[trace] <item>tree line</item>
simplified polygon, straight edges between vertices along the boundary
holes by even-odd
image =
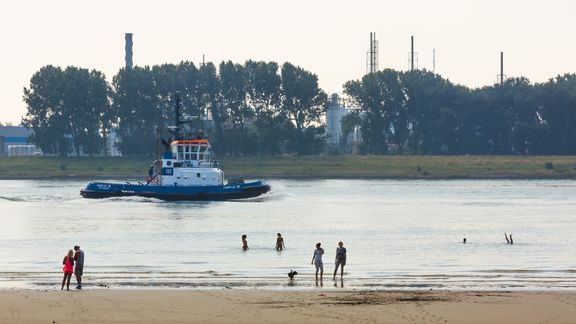
[[[44,66],[32,77],[29,88],[24,88],[24,100],[27,105],[27,113],[23,120],[23,125],[34,130],[32,139],[45,153],[67,155],[74,146],[76,153],[95,154],[101,151],[108,133],[113,126],[120,138],[119,148],[124,155],[150,155],[156,151],[158,133],[167,140],[169,136],[168,127],[174,125],[174,92],[179,91],[182,101],[181,114],[190,119],[189,130],[207,132],[214,147],[220,154],[249,154],[272,155],[282,153],[313,154],[322,151],[324,131],[320,120],[327,103],[327,96],[318,85],[318,76],[287,62],[280,67],[276,62],[248,61],[240,65],[229,61],[220,63],[218,70],[212,62],[198,67],[189,62],[122,69],[113,77],[111,85],[107,83],[103,74],[97,71],[70,67],[63,69],[51,66]]]
[[[32,76],[29,87],[23,90],[28,112],[21,123],[35,132],[30,140],[48,154],[97,154],[102,151],[111,129],[115,129],[120,139],[119,149],[126,155],[151,155],[157,150],[157,133],[167,140],[170,136],[167,130],[174,121],[174,93],[179,90],[182,100],[182,113],[190,119],[189,129],[206,131],[217,153],[234,155],[317,154],[325,151],[325,132],[323,119],[327,106],[327,95],[318,85],[318,76],[288,62],[281,66],[274,62],[249,61],[239,64],[228,61],[216,65],[209,63],[197,66],[190,62],[121,69],[109,84],[101,72],[74,67],[61,68],[52,66],[44,66]],[[544,83],[531,84],[526,78],[511,78],[500,84],[474,89],[454,84],[439,75],[423,70],[403,72],[387,69],[344,83],[344,92],[351,106],[356,108],[342,119],[343,141],[354,129],[361,129],[360,154],[576,154],[576,74],[561,75]]]
[[[400,72],[389,69],[366,75],[362,79],[347,82],[344,86],[344,91],[359,109],[353,113],[345,116],[342,122],[343,131],[346,135],[360,125],[362,140],[358,149],[365,154],[384,154],[388,153],[433,155],[440,154],[490,154],[507,155],[514,154],[557,155],[576,154],[576,74],[562,75],[543,83],[531,84],[527,78],[511,78],[501,83],[476,89],[456,85],[436,74],[423,70]]]

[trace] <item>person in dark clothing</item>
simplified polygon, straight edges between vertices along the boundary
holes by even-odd
[[[284,241],[282,235],[281,237],[281,233],[277,233],[277,237],[276,248],[277,251],[282,251],[285,247]]]
[[[80,248],[80,246],[75,246],[74,248],[75,252],[74,257],[75,264],[74,273],[76,277],[77,281],[77,284],[76,289],[82,289],[82,280],[84,261],[84,253]]]
[[[247,251],[249,249],[247,241],[247,235],[245,234],[242,235],[243,251]]]
[[[341,271],[341,279],[343,276],[344,271],[343,269],[346,263],[346,252],[347,254],[346,248],[343,247],[343,243],[341,240],[338,244],[338,249],[337,247],[336,251],[335,267],[333,277],[334,280],[337,273],[338,268],[340,265]]]

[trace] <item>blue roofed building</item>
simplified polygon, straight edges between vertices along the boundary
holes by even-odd
[[[17,145],[28,145],[29,143],[28,139],[32,132],[32,131],[20,126],[0,126],[0,155],[8,155],[8,146]]]

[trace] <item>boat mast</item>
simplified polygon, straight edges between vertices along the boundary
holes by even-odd
[[[175,95],[175,140],[180,140],[182,139],[180,129],[180,123],[181,125],[180,118],[180,100],[181,102],[180,96],[180,92],[176,90]]]

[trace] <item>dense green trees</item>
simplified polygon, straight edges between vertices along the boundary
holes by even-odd
[[[316,147],[317,149],[318,139],[323,133],[314,126],[319,124],[322,114],[325,110],[327,103],[327,96],[318,86],[318,80],[317,76],[299,67],[297,67],[289,63],[285,63],[282,68],[281,75],[281,108],[283,112],[295,125],[294,135],[291,142],[295,145],[294,150],[300,154],[307,154],[314,153]]]
[[[158,131],[166,140],[170,135],[168,129],[174,122],[174,97],[176,90],[182,94],[182,117],[191,121],[187,126],[189,132],[202,131],[207,132],[217,151],[222,154],[277,154],[281,152],[308,154],[321,153],[323,133],[321,118],[326,102],[326,94],[318,87],[318,76],[286,62],[280,71],[277,63],[248,61],[242,65],[228,61],[220,64],[218,68],[210,62],[198,68],[191,62],[121,69],[113,78],[111,87],[107,85],[101,73],[70,67],[65,70],[51,66],[44,67],[32,77],[29,89],[24,89],[24,97],[29,110],[23,121],[24,125],[34,130],[32,141],[38,144],[46,153],[66,155],[75,147],[75,153],[95,154],[102,150],[105,137],[113,126],[121,140],[119,148],[125,155],[149,155],[155,153],[157,148],[156,135]]]
[[[540,126],[539,135],[542,140],[531,138],[529,144],[535,149],[539,149],[534,153],[557,154],[576,154],[576,74],[570,74],[556,77],[548,82],[536,86],[536,96],[538,97],[539,113],[536,117],[537,121]]]
[[[246,87],[248,105],[253,109],[255,115],[254,126],[255,131],[253,135],[253,149],[262,154],[273,155],[280,153],[280,145],[287,136],[286,132],[290,125],[288,123],[280,107],[281,94],[279,90],[281,85],[281,79],[278,73],[279,65],[274,62],[263,62],[247,61],[245,65],[245,69],[247,81],[247,89]]]
[[[181,92],[183,117],[190,120],[187,130],[204,130],[219,154],[246,154],[272,155],[281,153],[316,154],[324,151],[324,132],[323,117],[327,103],[327,94],[318,87],[318,76],[288,62],[280,66],[274,62],[248,61],[241,65],[228,61],[216,65],[209,63],[198,67],[189,62],[122,69],[114,76],[110,86],[100,72],[72,67],[64,69],[47,65],[33,75],[29,87],[24,89],[24,97],[28,110],[22,122],[25,126],[34,130],[33,141],[47,153],[65,155],[72,153],[96,154],[102,151],[106,136],[113,127],[121,138],[120,149],[125,155],[150,155],[157,151],[156,132],[161,132],[163,139],[170,136],[167,130],[174,122],[174,93]],[[344,137],[359,127],[362,137],[359,153],[371,154],[576,154],[576,74],[559,76],[544,83],[532,84],[526,78],[512,78],[501,84],[474,89],[456,85],[436,74],[421,70],[402,72],[387,69],[344,84],[344,92],[357,109],[342,120]]]
[[[91,155],[99,152],[103,149],[105,133],[111,124],[111,116],[109,106],[109,87],[102,73],[92,70],[69,67],[64,70],[49,65],[42,68],[31,79],[30,88],[24,88],[24,100],[28,108],[27,114],[23,119],[23,125],[34,130],[31,141],[37,144],[44,152],[66,156],[74,146],[76,154],[84,153]]]
[[[397,72],[390,69],[366,75],[360,80],[345,83],[345,92],[360,109],[360,115],[344,119],[347,130],[354,119],[362,128],[361,152],[381,154],[392,152],[418,154],[576,154],[576,130],[573,126],[576,121],[576,75],[559,76],[545,83],[533,85],[525,78],[511,78],[503,83],[472,90],[461,86],[455,85],[435,74],[425,71]]]
[[[211,62],[196,69],[193,63],[183,62],[178,65],[167,65],[121,70],[114,78],[113,108],[116,113],[119,133],[122,139],[121,149],[124,154],[146,154],[154,151],[154,130],[156,126],[165,129],[174,122],[172,98],[176,90],[183,94],[183,111],[185,115],[197,117],[192,122],[190,129],[207,131],[217,152],[224,154],[275,154],[280,152],[317,153],[322,149],[321,140],[323,132],[320,121],[327,95],[318,87],[317,76],[286,62],[280,75],[277,63],[248,61],[243,65],[228,61],[220,64],[218,70]]]

